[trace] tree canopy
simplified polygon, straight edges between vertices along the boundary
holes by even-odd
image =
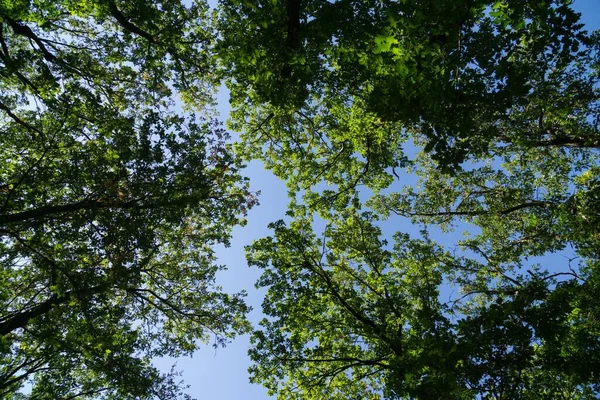
[[[0,249],[0,397],[15,399],[174,399],[186,396],[175,371],[162,373],[151,364],[154,357],[191,354],[203,340],[223,344],[240,333],[252,332],[250,379],[281,399],[478,399],[592,399],[600,396],[600,228],[599,33],[587,31],[570,0],[337,0],[223,0],[212,10],[203,2],[124,0],[71,1],[11,0],[0,5]],[[243,175],[243,162],[258,160],[288,185],[288,215],[273,217],[272,234],[247,247],[248,263],[264,272],[256,285],[266,289],[261,325],[249,327],[243,293],[225,294],[215,280],[218,269],[213,246],[229,243],[230,233],[257,201]],[[224,83],[231,92],[229,128],[241,134],[234,144],[215,116],[213,94]]]
[[[586,32],[569,0],[479,1],[301,1],[223,1],[222,46],[235,109],[234,118],[242,120],[254,109],[263,110],[253,121],[257,126],[277,109],[302,122],[294,113],[319,102],[334,114],[334,105],[361,102],[361,108],[376,115],[383,122],[401,122],[403,129],[423,138],[425,150],[443,167],[455,167],[466,159],[490,151],[489,146],[497,143],[553,146],[598,147],[596,124],[597,114],[597,35]],[[249,135],[261,133],[249,130]]]
[[[227,244],[232,226],[242,223],[246,210],[256,202],[239,172],[241,164],[226,147],[227,134],[210,113],[213,60],[205,56],[213,38],[206,27],[208,8],[202,4],[186,5],[176,1],[64,1],[5,1],[0,10],[0,107],[1,111],[0,230],[0,398],[65,399],[84,398],[107,399],[175,398],[182,393],[177,375],[160,373],[151,363],[153,357],[191,354],[201,342],[212,341],[218,346],[248,328],[243,293],[225,294],[215,282],[215,274],[222,267],[215,263],[214,244]],[[179,113],[176,100],[195,113]]]
[[[268,289],[263,307],[266,317],[253,335],[251,380],[263,384],[278,398],[534,398],[595,398],[599,395],[598,254],[598,124],[599,84],[598,33],[586,31],[570,1],[296,1],[266,2],[221,1],[222,61],[232,94],[231,128],[243,131],[237,150],[248,159],[258,158],[288,185],[290,196],[288,219],[273,224],[274,234],[247,248],[249,262],[265,271],[258,285]],[[379,230],[394,222],[394,243]]]

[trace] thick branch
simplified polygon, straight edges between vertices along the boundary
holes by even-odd
[[[113,1],[109,1],[108,4],[109,10],[111,14],[123,28],[144,38],[151,42],[155,43],[157,41],[155,37],[149,33],[140,28],[136,25],[130,22],[125,16],[117,7]]]
[[[371,360],[365,360],[357,358],[352,357],[348,357],[318,358],[284,358],[286,357],[277,359],[283,362],[292,362],[313,363],[336,362],[351,362],[355,365],[376,365],[388,368],[388,365],[382,362],[386,359],[382,358]]]
[[[66,301],[66,298],[58,298],[55,294],[48,299],[29,310],[21,312],[9,318],[7,321],[0,323],[0,336],[4,336],[19,328],[25,327],[28,323],[31,320],[49,312],[55,304]]]
[[[18,222],[23,222],[29,220],[38,220],[64,213],[71,213],[83,210],[91,210],[113,208],[118,209],[141,208],[152,208],[157,206],[157,204],[151,204],[141,205],[138,200],[126,201],[128,202],[104,200],[90,200],[67,204],[54,206],[48,206],[12,214],[4,215],[0,215],[0,224],[6,224]]]
[[[600,148],[600,141],[589,142],[579,138],[567,137],[556,137],[550,140],[542,141],[538,141],[531,143],[535,146],[544,147],[555,146],[559,146],[581,148]]]
[[[12,112],[11,108],[0,102],[0,110],[5,111],[8,116],[18,124],[30,130],[35,132],[39,135],[43,137],[44,136],[43,134],[40,130],[24,121],[15,114]]]
[[[45,59],[50,62],[54,62],[57,60],[56,56],[47,49],[42,41],[31,29],[28,25],[22,24],[4,16],[5,19],[11,27],[15,34],[21,35],[26,37],[34,41],[38,46],[42,52]]]
[[[287,17],[287,29],[286,44],[289,49],[294,50],[298,49],[300,42],[300,26],[301,0],[288,0],[286,5]]]
[[[479,211],[451,211],[429,212],[412,212],[401,209],[391,209],[391,211],[398,215],[412,217],[412,216],[423,217],[450,216],[468,216],[491,215],[495,214],[500,215],[506,215],[524,208],[539,207],[547,207],[552,204],[551,202],[541,201],[532,201],[530,202],[523,203],[498,211],[483,210]]]
[[[102,284],[85,289],[75,288],[59,297],[55,293],[46,300],[27,311],[21,311],[2,318],[4,321],[0,325],[0,336],[6,335],[19,328],[25,328],[30,321],[49,312],[57,305],[67,303],[74,296],[81,297],[81,295],[90,298],[93,296],[109,289],[110,285],[106,283]]]

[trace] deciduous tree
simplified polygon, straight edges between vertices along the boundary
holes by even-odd
[[[597,298],[598,264],[598,34],[586,31],[570,1],[310,1],[222,2],[220,55],[232,96],[232,127],[243,132],[238,151],[248,159],[260,158],[290,189],[289,226],[276,223],[274,237],[258,241],[249,251],[250,262],[266,270],[258,285],[270,288],[264,308],[268,317],[255,335],[253,378],[284,398],[363,398],[385,396],[389,398],[593,398],[598,395],[598,307]],[[445,246],[404,236],[405,223],[417,223],[425,232],[464,231],[467,236]],[[378,219],[396,217],[399,232],[394,252],[383,244],[376,229]],[[347,209],[369,211],[370,234],[356,234],[361,216]],[[327,224],[322,239],[312,229],[315,213]],[[441,300],[438,290],[445,287],[461,293],[450,302]],[[429,287],[416,277],[428,270],[433,276]],[[419,313],[425,297],[435,313]],[[387,291],[399,296],[388,299],[376,295]]]
[[[225,294],[215,283],[215,274],[221,267],[215,263],[214,244],[227,244],[232,226],[243,223],[244,213],[255,201],[239,171],[241,164],[226,148],[227,134],[209,114],[212,87],[211,59],[206,56],[212,40],[206,26],[208,7],[198,2],[187,6],[177,1],[64,1],[5,1],[0,9],[0,117],[2,130],[0,156],[0,398],[65,399],[105,399],[176,398],[182,394],[176,373],[161,374],[152,364],[152,357],[191,354],[201,342],[212,341],[218,346],[248,328],[243,293]],[[176,94],[194,114],[177,112]]]

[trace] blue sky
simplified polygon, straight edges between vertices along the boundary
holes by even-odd
[[[252,189],[262,191],[260,205],[249,212],[247,227],[234,229],[231,247],[218,249],[219,263],[227,265],[228,271],[219,274],[219,282],[227,292],[233,292],[244,290],[248,292],[248,303],[255,309],[250,315],[251,322],[256,323],[261,317],[260,311],[263,293],[253,287],[261,271],[247,267],[243,247],[256,239],[269,235],[267,224],[284,216],[288,199],[285,185],[262,167],[259,162],[251,162],[246,171],[246,175],[250,177]],[[270,399],[262,387],[249,384],[247,370],[250,364],[247,354],[250,345],[248,337],[240,337],[227,346],[216,351],[210,346],[204,347],[191,358],[182,358],[177,360],[177,369],[183,371],[183,378],[190,386],[188,393],[197,399],[220,400],[249,400]],[[574,5],[575,9],[582,13],[583,21],[589,29],[600,29],[600,0],[575,0]],[[219,95],[219,109],[223,120],[228,116],[228,102],[227,93],[223,91]],[[169,369],[168,364],[172,360],[162,360],[159,364],[162,368]]]

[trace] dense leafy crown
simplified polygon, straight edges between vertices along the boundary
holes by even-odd
[[[290,0],[284,1],[221,1],[222,64],[232,92],[232,127],[243,132],[238,151],[249,159],[258,158],[289,185],[290,204],[288,221],[273,224],[274,235],[248,247],[248,261],[266,271],[257,285],[269,288],[263,307],[266,317],[254,334],[252,381],[260,382],[281,398],[477,398],[512,399],[597,398],[600,388],[600,336],[598,292],[599,238],[598,200],[600,139],[598,34],[587,32],[569,0],[475,1],[353,1]],[[390,225],[396,232],[393,245],[387,245]],[[452,231],[466,234],[460,241]]]
[[[183,395],[175,373],[161,374],[150,364],[153,357],[189,354],[213,334],[217,345],[248,329],[242,294],[227,295],[216,284],[213,245],[228,242],[230,230],[256,201],[240,174],[241,160],[259,159],[288,185],[290,200],[287,219],[272,223],[273,234],[248,246],[248,263],[264,270],[257,285],[265,288],[264,319],[253,333],[251,379],[282,399],[475,399],[591,399],[600,396],[600,229],[599,34],[586,31],[570,0],[268,0],[222,0],[213,12],[202,2],[133,0],[11,0],[0,5],[0,208],[0,396],[15,399],[171,399]],[[213,88],[225,81],[231,92],[231,127],[242,135],[231,154],[226,133],[211,115]]]
[[[0,141],[0,398],[62,399],[85,398],[110,399],[175,398],[181,390],[175,374],[162,375],[150,364],[153,357],[189,354],[203,341],[214,339],[217,345],[247,328],[242,294],[227,295],[213,282],[218,269],[212,249],[217,242],[227,244],[231,227],[242,222],[244,213],[255,201],[238,172],[240,164],[226,148],[227,134],[209,114],[213,77],[209,72],[213,61],[206,55],[213,39],[207,27],[207,7],[201,4],[183,5],[180,1],[4,1],[0,9],[0,113],[2,134]],[[198,113],[178,114],[177,100]]]

